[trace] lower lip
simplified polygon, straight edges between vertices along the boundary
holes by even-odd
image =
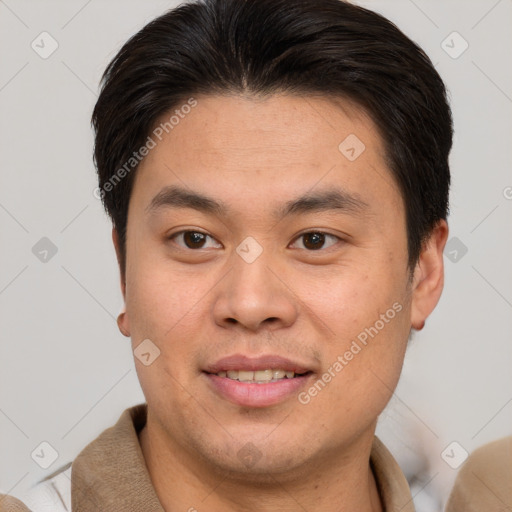
[[[291,379],[285,378],[275,382],[270,382],[265,384],[249,383],[242,382],[213,374],[204,373],[216,392],[224,398],[237,405],[247,407],[266,407],[280,403],[292,396],[296,396],[301,388],[305,386],[312,374],[296,377]]]

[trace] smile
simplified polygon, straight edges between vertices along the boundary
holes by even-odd
[[[280,369],[265,369],[263,370],[250,371],[246,370],[237,370],[221,371],[215,374],[219,377],[235,380],[240,382],[262,384],[277,382],[284,379],[292,379],[296,376],[294,371],[287,371]]]

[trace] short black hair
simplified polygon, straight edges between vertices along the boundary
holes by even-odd
[[[447,217],[450,174],[448,158],[452,143],[452,117],[444,83],[424,51],[406,36],[391,22],[379,14],[341,0],[196,0],[173,9],[150,22],[126,42],[104,71],[101,91],[92,116],[95,138],[94,158],[99,178],[99,194],[118,234],[121,248],[121,269],[124,274],[128,207],[138,160],[133,156],[146,142],[157,120],[177,106],[191,101],[192,95],[237,94],[266,95],[276,93],[321,95],[348,99],[364,109],[376,124],[385,145],[387,163],[403,197],[406,213],[409,267],[413,268],[419,257],[423,243],[439,221]]]

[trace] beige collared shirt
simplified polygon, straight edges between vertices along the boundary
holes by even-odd
[[[164,512],[150,479],[137,435],[146,423],[147,404],[139,404],[124,411],[115,425],[109,428],[83,449],[73,462],[34,487],[23,501],[0,494],[0,512],[159,512]],[[410,490],[406,479],[396,461],[379,439],[375,436],[370,458],[370,462],[384,507],[385,512],[415,512]]]

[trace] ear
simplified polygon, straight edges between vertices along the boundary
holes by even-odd
[[[125,298],[126,288],[126,284],[124,268],[124,264],[125,260],[122,256],[121,246],[118,233],[115,227],[112,227],[112,238],[115,249],[117,259],[120,273],[120,281],[122,294],[124,300]]]
[[[112,238],[116,253],[120,274],[120,279],[121,289],[124,302],[126,299],[126,283],[124,267],[126,261],[122,254],[121,246],[117,230],[114,227],[112,230]],[[118,327],[120,331],[124,336],[129,337],[130,335],[129,319],[124,307],[123,310],[119,315],[117,319]]]
[[[411,324],[414,329],[419,330],[423,328],[426,319],[434,309],[440,298],[444,284],[444,266],[443,253],[448,235],[448,226],[446,220],[441,220],[433,229],[428,239],[423,246],[413,274],[412,285]]]

